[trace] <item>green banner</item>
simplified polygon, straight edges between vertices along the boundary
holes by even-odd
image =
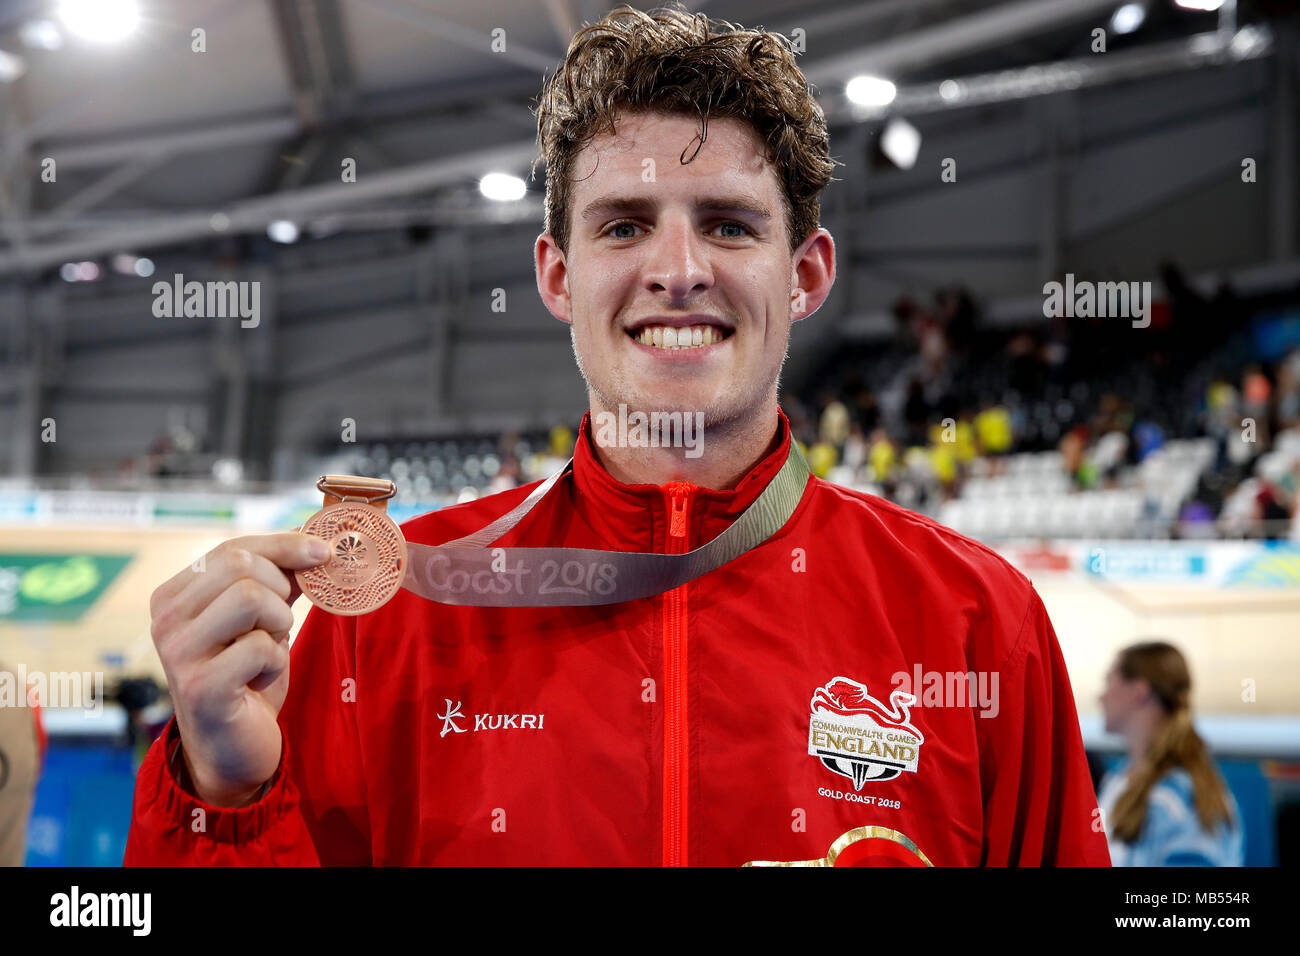
[[[232,521],[235,516],[235,509],[232,503],[213,503],[209,501],[161,500],[154,505],[153,514],[154,519],[188,519],[210,521]]]
[[[76,621],[85,613],[131,560],[131,555],[0,553],[0,621]]]

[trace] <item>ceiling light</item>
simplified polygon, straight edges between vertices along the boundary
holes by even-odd
[[[523,179],[507,173],[494,172],[486,174],[479,182],[480,191],[487,198],[498,201],[508,201],[521,199],[526,194],[527,186]]]
[[[278,220],[270,223],[267,228],[267,235],[275,242],[287,244],[296,242],[300,233],[298,226],[290,220]]]
[[[1110,29],[1117,34],[1127,34],[1135,31],[1144,23],[1146,16],[1146,8],[1140,3],[1133,2],[1124,4],[1116,9],[1112,15],[1110,22]]]
[[[136,29],[139,21],[139,10],[135,0],[61,0],[58,9],[59,16],[68,31],[84,40],[107,43],[122,40]]]
[[[889,121],[882,132],[880,143],[882,152],[897,166],[903,169],[910,169],[915,165],[919,152],[922,137],[917,128],[904,119],[897,117]]]
[[[857,105],[871,107],[883,107],[889,105],[895,98],[897,91],[895,84],[883,78],[872,76],[858,76],[851,79],[846,85],[845,94],[850,101]]]

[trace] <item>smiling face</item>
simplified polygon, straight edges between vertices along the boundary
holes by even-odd
[[[535,251],[539,292],[553,315],[570,324],[575,357],[587,383],[592,412],[616,411],[621,402],[631,411],[703,411],[705,428],[723,429],[775,415],[777,382],[793,321],[809,315],[823,303],[834,279],[834,247],[828,231],[818,228],[791,254],[779,181],[749,124],[730,118],[710,119],[707,141],[685,166],[679,159],[694,152],[699,118],[664,114],[622,114],[615,134],[596,137],[579,155],[574,165],[569,249],[565,255],[548,233],[538,238]]]

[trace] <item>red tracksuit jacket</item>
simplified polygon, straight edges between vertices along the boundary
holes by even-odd
[[[660,596],[594,608],[480,608],[440,605],[403,591],[370,615],[343,618],[313,608],[292,647],[290,689],[279,718],[284,740],[281,767],[261,800],[239,810],[209,807],[177,787],[166,758],[178,734],[174,719],[150,749],[138,775],[125,864],[678,864],[734,866],[749,863],[930,865],[1110,864],[1066,670],[1048,615],[1030,583],[990,550],[915,513],[813,477],[787,525],[756,549],[704,576]],[[572,470],[500,544],[676,553],[694,549],[716,536],[753,501],[785,461],[790,429],[781,415],[782,444],[731,490],[618,483],[594,458],[584,419]],[[402,527],[409,541],[436,544],[476,531],[526,497],[531,485],[408,520]]]

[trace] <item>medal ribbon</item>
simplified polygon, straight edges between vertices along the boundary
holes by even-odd
[[[554,547],[491,547],[492,543],[514,528],[571,468],[573,459],[529,494],[519,505],[481,530],[439,546],[408,543],[409,565],[402,587],[427,600],[450,605],[492,607],[600,606],[658,595],[707,574],[763,543],[785,525],[801,499],[811,471],[792,436],[785,463],[756,500],[724,531],[704,546],[683,554],[642,553]]]

